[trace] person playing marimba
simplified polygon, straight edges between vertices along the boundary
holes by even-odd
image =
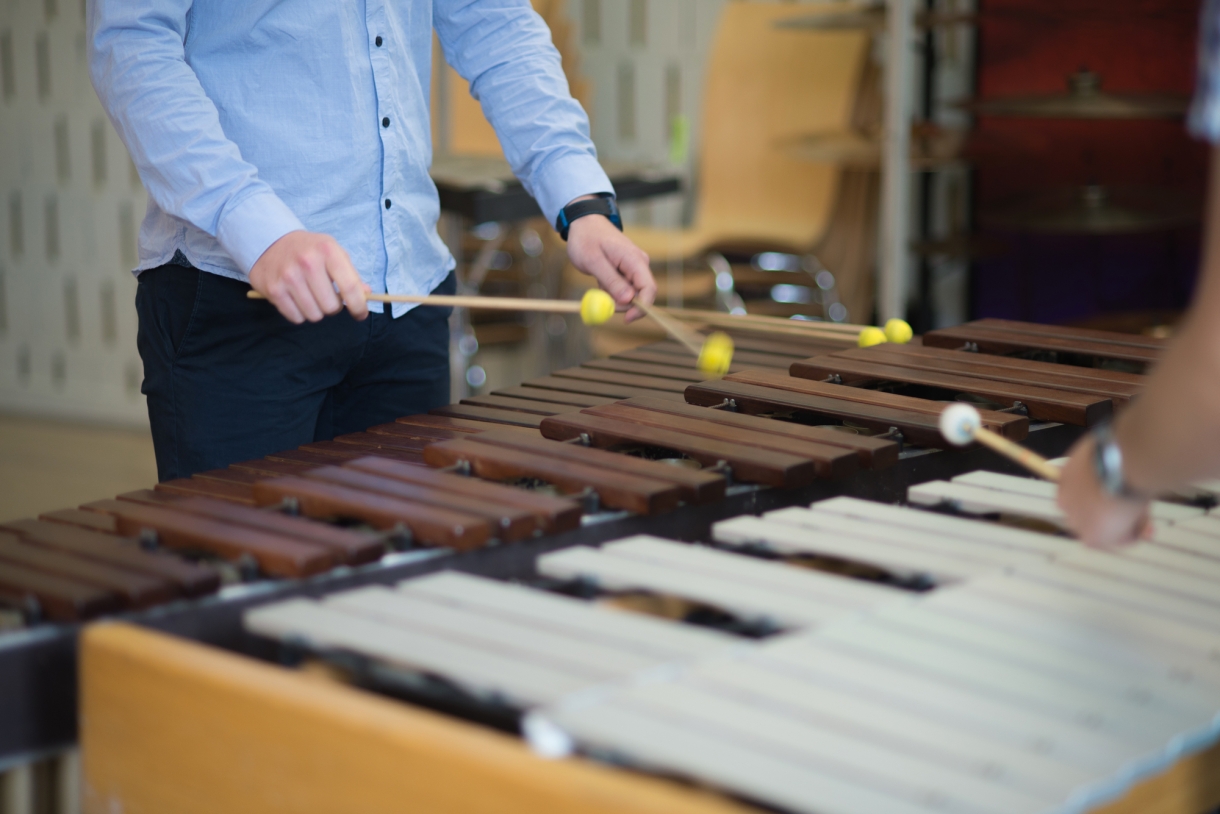
[[[1072,528],[1091,546],[1113,547],[1134,541],[1144,526],[1149,498],[1203,478],[1220,477],[1220,147],[1213,147],[1206,216],[1204,254],[1195,298],[1176,336],[1150,378],[1143,394],[1113,423],[1089,435],[1075,446],[1060,480],[1059,501]],[[1214,145],[1220,145],[1220,3],[1213,0],[1206,5],[1202,19],[1198,87],[1189,118],[1190,131]]]
[[[431,156],[429,97],[433,27],[448,61],[471,83],[515,173],[566,237],[572,264],[595,277],[618,303],[651,302],[656,293],[646,254],[620,233],[611,182],[598,164],[585,112],[571,96],[546,25],[525,0],[419,0],[348,2],[253,0],[98,0],[88,6],[88,49],[92,80],[150,195],[139,238],[138,341],[159,477],[168,480],[428,410],[449,403],[447,310],[366,302],[366,293],[453,293],[455,261],[437,233],[439,198],[428,172]],[[246,299],[251,286],[276,305]],[[345,305],[356,319],[329,318]]]

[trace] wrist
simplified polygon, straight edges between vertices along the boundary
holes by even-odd
[[[1094,472],[1103,491],[1110,497],[1135,502],[1145,502],[1151,499],[1151,495],[1132,484],[1128,476],[1129,468],[1128,462],[1125,458],[1112,422],[1107,421],[1095,428],[1092,433],[1094,445],[1093,452],[1093,462]]]
[[[597,215],[603,216],[613,224],[618,230],[622,232],[622,223],[614,196],[609,193],[601,193],[594,195],[580,196],[569,203],[561,209],[556,221],[555,228],[563,240],[568,240],[570,228],[581,219]]]

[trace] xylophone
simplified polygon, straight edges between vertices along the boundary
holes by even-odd
[[[941,399],[964,398],[979,405],[985,428],[1060,455],[1081,429],[1138,392],[1138,374],[995,355],[886,344],[854,350],[854,337],[769,335],[734,330],[735,362],[723,379],[704,381],[679,342],[659,342],[356,433],[286,451],[0,527],[0,605],[17,628],[0,639],[0,759],[62,748],[75,740],[75,622],[117,613],[205,640],[228,640],[242,608],[271,598],[367,582],[387,582],[446,566],[507,577],[531,572],[536,555],[642,531],[691,540],[720,518],[844,494],[896,501],[911,482],[954,475],[992,460],[983,450],[926,455],[943,444],[936,428]],[[842,359],[885,366],[884,375],[842,367]],[[835,364],[835,374],[819,377],[818,364]]]
[[[122,624],[98,625],[85,636],[82,743],[92,804],[162,810],[181,794],[214,810],[291,794],[297,811],[390,810],[404,801],[458,811],[744,812],[758,809],[823,814],[950,812],[1202,812],[1220,804],[1220,607],[1213,588],[1220,571],[1220,520],[1202,508],[1167,501],[1156,504],[1157,536],[1117,554],[1087,550],[1063,535],[1011,524],[1011,516],[1046,521],[1044,482],[977,470],[936,486],[912,486],[912,503],[936,505],[936,511],[840,497],[714,523],[706,546],[637,535],[593,547],[579,545],[544,554],[526,585],[451,572],[263,604],[244,612],[245,656]],[[958,484],[993,493],[989,502],[944,488]]]

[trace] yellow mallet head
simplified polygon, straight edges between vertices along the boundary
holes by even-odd
[[[884,334],[889,342],[897,344],[904,344],[910,341],[913,336],[913,331],[911,327],[905,320],[894,318],[887,321],[884,328]]]
[[[583,296],[581,300],[580,314],[582,322],[587,325],[600,325],[605,323],[614,315],[616,308],[615,302],[607,292],[599,289],[590,289]]]
[[[713,377],[722,377],[729,371],[734,350],[734,343],[728,335],[722,332],[713,332],[704,342],[697,360],[697,368],[701,373]]]
[[[887,342],[887,338],[886,334],[882,329],[870,326],[862,329],[858,336],[858,346],[863,348]]]

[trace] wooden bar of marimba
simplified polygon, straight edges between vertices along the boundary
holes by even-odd
[[[932,347],[975,350],[985,354],[1049,354],[1062,357],[1065,362],[1077,360],[1127,363],[1140,371],[1157,360],[1164,347],[1165,340],[1119,333],[1087,329],[1037,325],[1004,320],[984,319],[951,328],[933,330],[923,336],[923,344]]]

